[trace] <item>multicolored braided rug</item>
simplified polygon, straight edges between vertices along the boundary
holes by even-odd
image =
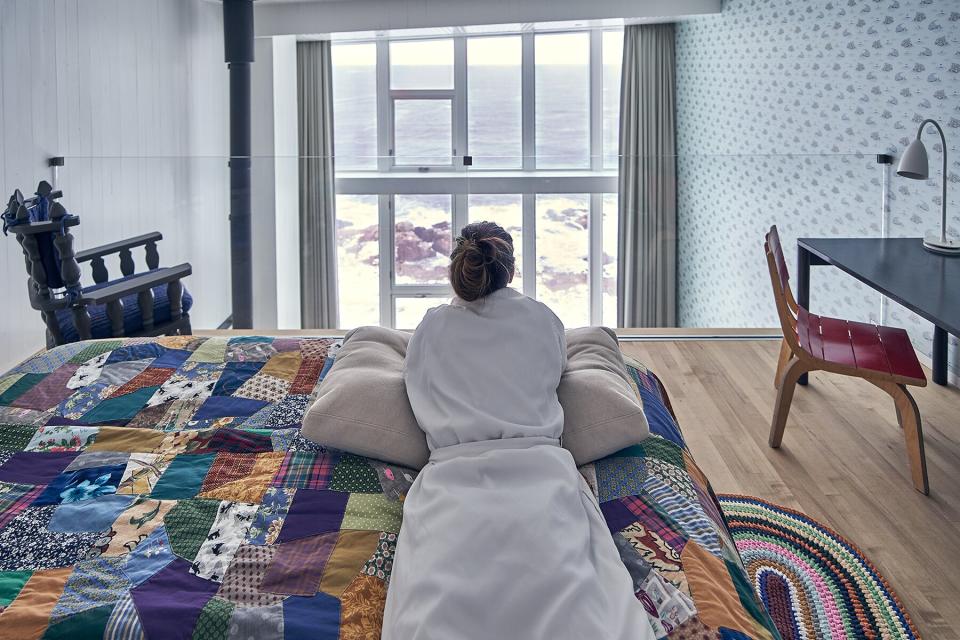
[[[919,636],[902,604],[885,579],[856,546],[829,528],[796,511],[752,497],[720,494],[719,499],[737,548],[741,555],[754,585],[784,640],[818,639],[828,640],[874,638],[893,639],[913,639]]]

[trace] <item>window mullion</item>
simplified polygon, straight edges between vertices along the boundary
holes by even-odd
[[[589,197],[590,205],[588,219],[589,246],[588,261],[590,320],[591,325],[602,325],[602,298],[603,254],[602,233],[603,193],[591,193]]]
[[[521,104],[522,116],[522,167],[526,172],[536,169],[535,148],[535,45],[534,32],[526,32],[521,35],[522,47],[522,100]]]
[[[376,97],[378,125],[377,129],[378,171],[384,172],[391,170],[393,163],[393,101],[390,94],[389,63],[389,41],[379,39],[376,43],[376,78],[377,92]]]
[[[603,95],[602,40],[602,32],[598,30],[590,30],[590,82],[590,166],[593,171],[603,170],[602,138],[603,126],[603,106],[602,99]]]
[[[536,247],[536,193],[523,192],[522,197],[522,241],[523,247],[522,262],[523,293],[532,298],[536,298],[536,266],[537,262]]]
[[[462,156],[468,154],[467,125],[467,111],[468,107],[466,97],[468,79],[467,74],[467,43],[465,37],[456,37],[454,41],[454,88],[452,116],[453,120],[453,147],[454,155]],[[457,158],[453,158],[452,165],[458,166]]]
[[[379,251],[380,255],[379,264],[380,325],[386,327],[392,327],[394,322],[394,300],[391,294],[394,264],[393,233],[393,195],[383,194],[378,196],[379,212]]]

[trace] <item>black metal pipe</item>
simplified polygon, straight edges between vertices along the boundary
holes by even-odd
[[[223,19],[225,58],[229,70],[230,152],[230,226],[232,314],[234,329],[251,329],[253,322],[252,281],[251,170],[251,65],[254,59],[253,0],[223,0]]]

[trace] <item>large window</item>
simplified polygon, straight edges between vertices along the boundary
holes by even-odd
[[[536,129],[536,167],[541,168],[590,168],[590,33],[537,34],[535,51],[536,101],[535,107]]]
[[[522,128],[522,42],[520,36],[492,36],[471,38],[467,41],[467,141],[469,152],[473,157],[473,166],[480,168],[519,168],[523,167]]]
[[[334,44],[335,147],[337,151],[337,231],[341,325],[378,324],[413,329],[427,309],[445,301],[452,294],[446,276],[454,235],[468,222],[492,219],[512,233],[517,261],[513,287],[548,304],[568,327],[616,322],[617,164],[616,150],[619,108],[619,73],[622,31],[579,31],[478,35]]]

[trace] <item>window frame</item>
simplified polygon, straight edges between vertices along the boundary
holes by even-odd
[[[375,40],[377,61],[377,140],[379,157],[376,168],[337,172],[335,193],[347,195],[374,195],[378,197],[379,233],[379,263],[380,325],[395,328],[397,298],[437,298],[439,304],[453,293],[448,285],[423,285],[397,284],[395,270],[395,195],[447,194],[451,196],[451,221],[454,234],[468,222],[468,194],[519,194],[522,202],[523,246],[523,293],[536,298],[536,195],[541,194],[587,194],[589,201],[589,316],[591,324],[602,323],[603,257],[602,230],[604,194],[617,193],[617,169],[604,169],[603,130],[603,75],[602,40],[604,32],[614,31],[623,32],[621,28],[526,31],[518,33],[478,33],[409,38],[379,38]],[[538,33],[584,33],[589,33],[589,80],[590,168],[537,169],[535,153],[535,38]],[[464,165],[463,158],[470,155],[467,120],[467,43],[469,38],[497,37],[517,34],[521,39],[521,76],[522,166],[516,169],[480,168]],[[451,101],[452,133],[451,163],[444,165],[397,165],[395,154],[394,110],[397,99],[438,99]],[[400,40],[452,40],[454,44],[454,86],[453,90],[390,89],[390,43]]]

